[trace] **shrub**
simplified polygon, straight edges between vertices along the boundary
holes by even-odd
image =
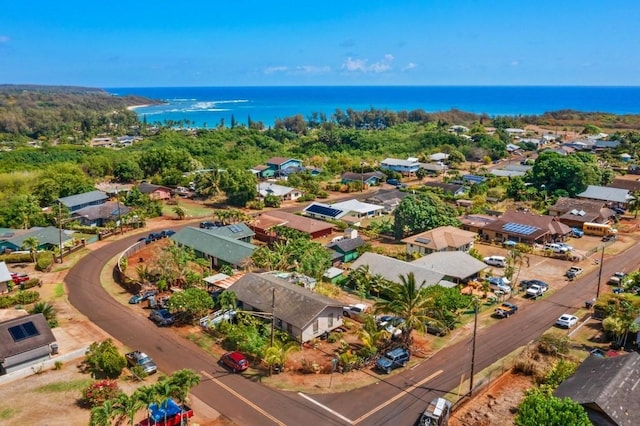
[[[61,361],[55,361],[54,366],[54,370],[61,370],[63,366],[63,362]]]
[[[330,332],[327,338],[327,342],[330,343],[334,343],[338,341],[342,338],[342,333],[338,332]]]
[[[37,257],[36,264],[36,270],[41,271],[48,271],[51,267],[54,262],[54,254],[50,251],[46,251],[44,252],[40,252]]]
[[[13,298],[14,304],[19,304],[24,305],[36,302],[40,296],[38,292],[34,291],[19,291]]]
[[[546,376],[544,380],[544,384],[549,386],[554,389],[560,385],[564,380],[572,375],[575,371],[577,367],[577,363],[561,359],[555,364],[553,368]]]
[[[121,392],[117,383],[115,380],[106,380],[95,381],[85,388],[82,392],[82,404],[91,408],[102,405],[105,402],[116,398]]]
[[[31,263],[32,259],[30,253],[10,253],[12,254],[0,255],[0,261],[4,261],[7,263]]]
[[[36,278],[32,278],[27,281],[20,284],[20,290],[24,290],[38,286],[41,286],[41,281]]]
[[[144,380],[148,375],[147,371],[146,373],[144,366],[137,365],[132,367],[131,366],[130,370],[133,376],[136,380]]]
[[[0,309],[5,309],[15,304],[14,300],[12,296],[0,296]]]
[[[126,365],[126,360],[124,356],[120,355],[112,340],[108,339],[100,343],[95,342],[90,345],[85,355],[86,355],[84,362],[92,372],[95,377],[100,376],[110,378],[117,378],[122,372]]]
[[[555,336],[551,334],[544,334],[540,339],[538,345],[538,351],[544,354],[553,355],[560,353],[567,353],[569,349],[568,344],[569,339],[565,336]]]

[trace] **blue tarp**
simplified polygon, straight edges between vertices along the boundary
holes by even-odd
[[[154,403],[149,405],[150,414],[150,418],[155,422],[160,422],[166,420],[164,419],[178,414],[182,411],[179,405],[171,399],[167,399],[159,405]]]

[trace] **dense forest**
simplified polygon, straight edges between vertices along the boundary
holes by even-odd
[[[101,131],[116,128],[125,128],[138,122],[135,113],[126,109],[127,106],[158,103],[158,101],[136,96],[114,96],[101,89],[63,86],[9,85],[0,85],[0,140],[9,141],[26,138],[53,137],[71,141],[85,140]]]

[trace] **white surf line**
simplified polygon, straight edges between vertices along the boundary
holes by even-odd
[[[438,370],[429,376],[406,389],[403,390],[392,398],[388,400],[384,403],[373,409],[352,422],[353,425],[357,424],[394,402],[399,399],[405,396],[423,384],[431,380],[441,374],[444,370]]]
[[[212,376],[212,375],[205,371],[200,371],[200,374],[208,378],[215,383],[236,397],[244,402],[251,407],[272,421],[276,424],[280,426],[286,426],[286,424],[280,421],[264,410],[235,391]]]
[[[339,418],[350,424],[353,424],[353,421],[344,416],[332,409],[322,404],[308,396],[300,392],[297,394],[310,402],[327,411]]]

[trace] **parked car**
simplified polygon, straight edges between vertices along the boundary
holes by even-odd
[[[582,274],[583,270],[583,268],[575,266],[573,266],[569,268],[565,274],[567,278],[572,279],[576,278],[578,275]]]
[[[199,224],[199,227],[203,229],[211,229],[216,228],[222,226],[222,223],[218,221],[210,222],[212,221],[204,221]]]
[[[535,279],[531,279],[533,280],[522,280],[520,283],[520,287],[525,290],[532,286],[532,285],[536,285],[543,289],[543,292],[546,292],[549,288],[549,284],[543,281]]]
[[[451,413],[452,403],[444,398],[439,397],[432,400],[426,408],[419,419],[417,425],[420,426],[444,426],[448,425],[449,419]]]
[[[29,275],[28,275],[24,273],[18,273],[12,272],[11,275],[12,281],[16,284],[20,284],[29,281]]]
[[[511,293],[511,287],[509,286],[510,282],[507,278],[503,277],[490,277],[486,280],[489,282],[489,286],[492,290],[496,291],[501,291],[504,293]]]
[[[506,259],[504,256],[500,256],[492,255],[494,256],[485,257],[483,260],[485,263],[491,266],[501,267],[505,267],[506,265]]]
[[[544,250],[550,250],[554,253],[559,254],[563,254],[569,251],[567,248],[562,245],[558,243],[548,243],[544,245]]]
[[[177,232],[171,229],[167,229],[160,232],[161,238],[164,238],[169,237],[175,234]]]
[[[174,315],[170,313],[168,309],[157,309],[150,312],[149,319],[151,320],[159,326],[168,326],[173,324],[175,320]]]
[[[437,336],[441,337],[447,335],[450,331],[450,329],[441,323],[440,323],[436,321],[428,321],[424,323],[426,328],[427,333]]]
[[[572,228],[571,230],[572,236],[576,238],[580,238],[584,236],[584,232],[581,230],[577,228]]]
[[[150,242],[152,242],[161,239],[162,237],[161,233],[157,232],[158,233],[153,232],[155,233],[150,233],[147,238]]]
[[[137,304],[154,296],[158,293],[154,290],[149,290],[137,294],[132,296],[129,300],[129,304]]]
[[[496,308],[494,312],[494,315],[501,318],[507,318],[511,315],[515,314],[518,310],[518,306],[512,303],[507,302],[503,302],[500,307]]]
[[[138,350],[124,354],[129,366],[132,367],[139,366],[143,368],[146,374],[152,374],[157,372],[157,366],[150,356],[143,352],[137,351]]]
[[[364,304],[354,304],[347,306],[343,307],[343,316],[349,318],[359,318],[368,310],[368,306]]]
[[[389,333],[392,338],[398,338],[402,335],[403,331],[402,326],[406,319],[399,317],[384,315],[378,318],[378,328],[383,329]]]
[[[615,207],[610,210],[612,210],[618,215],[622,215],[627,211],[623,208],[617,207]]]
[[[566,243],[562,242],[561,243],[557,243],[561,248],[565,248],[568,251],[573,251],[574,249],[574,247]]]
[[[224,366],[230,369],[232,372],[237,373],[247,370],[249,366],[249,364],[245,356],[240,353],[241,352],[233,351],[232,352],[228,352],[222,355],[220,359],[220,363]]]
[[[615,272],[610,278],[608,282],[608,284],[614,285],[618,286],[621,285],[626,275],[624,272]]]
[[[570,315],[568,314],[564,314],[556,320],[556,325],[563,328],[570,328],[577,324],[578,320],[577,316]]]
[[[406,365],[410,359],[410,354],[408,350],[402,347],[398,347],[387,352],[376,361],[376,365],[377,369],[388,374],[394,369],[397,368],[406,366]]]
[[[542,296],[545,291],[544,289],[536,284],[532,284],[534,285],[529,286],[526,291],[526,296],[536,299]]]

